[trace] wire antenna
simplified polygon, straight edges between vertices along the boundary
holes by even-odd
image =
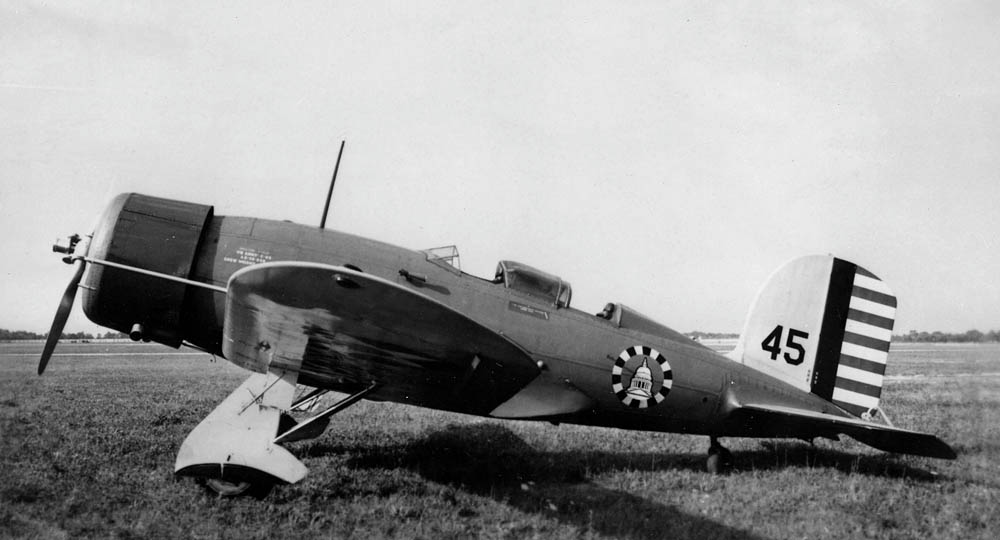
[[[330,184],[322,217],[321,219],[320,228],[324,229],[326,223],[335,183],[339,169],[341,159],[344,149],[346,141],[342,140]]]

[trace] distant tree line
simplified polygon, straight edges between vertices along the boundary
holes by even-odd
[[[963,333],[949,333],[938,331],[929,332],[921,331],[911,331],[906,334],[892,336],[893,342],[938,343],[987,343],[1000,342],[1000,330],[991,330],[985,333],[978,330],[970,330]],[[719,333],[695,331],[684,334],[695,340],[710,339],[734,339],[740,336],[734,333]]]
[[[937,343],[949,342],[966,343],[975,343],[1000,342],[1000,331],[996,330],[991,330],[985,333],[977,330],[970,330],[963,333],[948,333],[937,331],[931,332],[919,331],[921,332],[911,330],[909,333],[902,335],[893,335],[893,341],[902,342]]]
[[[105,339],[122,339],[128,337],[125,333],[109,331],[103,334],[95,334],[80,332],[71,333],[63,332],[59,339],[68,340],[82,340]],[[35,340],[47,339],[47,333],[41,334],[29,331],[0,329],[0,341]]]
[[[710,332],[695,331],[684,334],[687,336],[695,340],[710,339],[735,339],[739,337],[739,334],[733,333],[720,333]]]

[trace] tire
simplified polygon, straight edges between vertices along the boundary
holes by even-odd
[[[255,483],[244,481],[236,482],[232,482],[216,478],[206,478],[203,482],[204,488],[220,498],[232,498],[236,497],[249,496],[260,499],[266,496],[273,488],[274,484],[262,483]]]
[[[718,449],[710,449],[709,455],[706,462],[706,471],[715,475],[728,473],[731,469],[733,464],[733,458],[731,452],[727,449],[721,447]]]

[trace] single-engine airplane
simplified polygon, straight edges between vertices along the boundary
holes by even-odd
[[[720,437],[834,439],[843,434],[880,450],[954,460],[954,450],[933,435],[893,427],[879,407],[897,300],[883,280],[856,264],[825,254],[793,260],[774,273],[758,294],[735,350],[725,356],[617,302],[595,315],[571,307],[571,285],[559,277],[514,261],[501,261],[492,280],[463,273],[455,246],[415,251],[332,230],[279,221],[215,215],[213,207],[130,193],[113,198],[92,233],[53,247],[77,268],[59,307],[37,371],[44,371],[80,287],[85,315],[99,325],[174,347],[188,345],[222,357],[254,373],[192,431],[178,450],[175,474],[198,477],[222,495],[236,495],[302,480],[308,471],[283,445],[323,434],[332,415],[360,400],[387,401],[489,417],[704,435],[710,437],[707,468],[716,473],[731,465],[732,455],[717,442]],[[296,421],[288,412],[330,389],[348,396],[307,419]],[[296,400],[298,384],[315,390]]]

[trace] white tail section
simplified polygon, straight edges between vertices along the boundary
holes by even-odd
[[[736,349],[729,355],[732,359],[828,400],[857,416],[861,416],[878,407],[894,321],[897,300],[887,285],[865,269],[847,261],[830,256],[818,255],[795,259],[775,272],[760,291],[751,309]]]

